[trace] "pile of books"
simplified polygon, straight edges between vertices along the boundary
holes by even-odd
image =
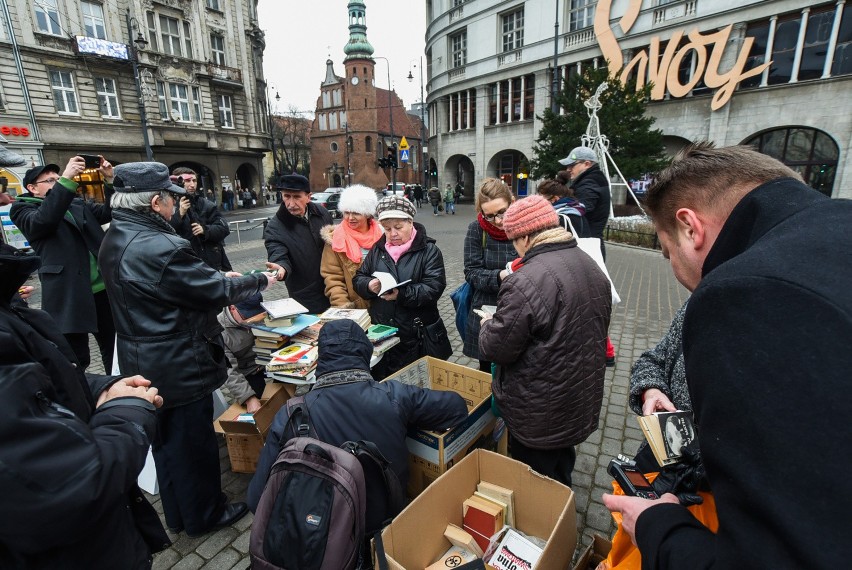
[[[455,566],[480,559],[487,563],[489,568],[497,570],[506,570],[520,568],[533,568],[543,551],[544,540],[527,536],[515,529],[514,492],[510,489],[481,480],[475,493],[463,502],[463,528],[450,523],[443,534],[452,545],[436,562],[429,566],[426,570],[434,570]]]
[[[343,319],[349,319],[358,323],[365,331],[370,327],[371,321],[368,310],[364,309],[349,309],[332,307],[319,315],[320,321],[324,323],[334,320]]]
[[[264,320],[264,324],[268,327],[272,328],[281,327],[290,327],[294,322],[298,315],[308,313],[308,309],[295,300],[290,298],[283,298],[273,301],[262,301],[261,305],[265,310],[267,314]]]
[[[368,338],[373,345],[373,351],[375,357],[383,354],[393,346],[400,343],[400,339],[397,334],[399,328],[378,324],[369,326],[366,331]]]
[[[318,348],[314,344],[297,342],[292,342],[271,355],[270,360],[266,365],[266,370],[274,380],[294,384],[308,384],[314,381],[314,372],[317,364]]]

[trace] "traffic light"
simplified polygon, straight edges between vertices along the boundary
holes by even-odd
[[[398,168],[397,159],[396,153],[392,150],[388,152],[388,156],[386,160],[386,164],[390,167],[396,169]]]
[[[387,161],[384,157],[380,157],[378,160],[378,164],[380,168],[385,168],[388,166]]]

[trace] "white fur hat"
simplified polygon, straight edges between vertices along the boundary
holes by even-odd
[[[342,212],[354,212],[371,217],[375,217],[375,212],[378,201],[375,190],[363,185],[356,184],[348,187],[342,191],[338,207],[338,211]]]

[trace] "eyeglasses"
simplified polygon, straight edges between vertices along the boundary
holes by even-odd
[[[504,217],[506,212],[506,208],[492,215],[487,215],[483,214],[483,216],[487,221],[492,222],[496,221],[498,219],[502,220]]]
[[[56,178],[44,179],[46,180],[35,181],[34,184],[39,184],[46,183],[53,184],[57,182],[60,178],[58,177],[54,177]]]

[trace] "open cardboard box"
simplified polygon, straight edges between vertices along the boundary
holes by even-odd
[[[599,535],[595,534],[592,541],[584,550],[572,570],[595,570],[600,563],[607,558],[612,547],[611,541]]]
[[[271,383],[266,385],[261,400],[261,407],[254,415],[254,423],[235,421],[240,414],[248,412],[244,406],[233,403],[214,423],[215,432],[225,435],[232,471],[242,473],[254,473],[267,433],[276,414],[286,402],[295,392],[297,386],[280,383]]]
[[[469,414],[468,419],[447,432],[435,432],[417,429],[410,430],[405,443],[409,450],[409,464],[410,474],[407,492],[411,498],[415,497],[438,477],[463,458],[474,448],[483,448],[506,454],[505,429],[494,429],[499,425],[491,409],[491,374],[431,357],[423,357],[388,378],[406,384],[427,388],[457,392],[465,399]]]
[[[381,533],[389,569],[395,570],[421,570],[436,561],[451,545],[443,535],[448,522],[462,527],[462,503],[473,494],[479,481],[486,481],[514,490],[515,527],[526,534],[546,539],[547,543],[535,570],[566,570],[570,565],[576,547],[577,537],[575,502],[574,495],[570,488],[535,472],[525,464],[493,452],[477,449],[441,476],[415,499]]]

